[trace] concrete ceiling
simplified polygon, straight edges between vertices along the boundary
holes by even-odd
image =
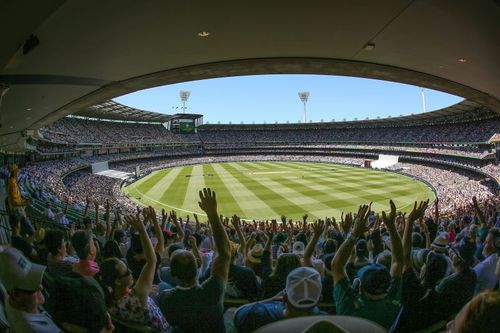
[[[66,1],[58,0],[1,0],[0,5],[0,84],[4,85],[0,113],[0,150],[9,150],[22,141],[21,134],[23,130],[44,125],[89,106],[137,90],[167,84],[199,79],[238,75],[288,73],[345,75],[389,80],[427,87],[458,95],[500,112],[500,7],[495,0],[383,0],[347,0],[343,1],[315,0],[304,1],[268,0],[239,1],[231,0],[208,1],[194,0],[106,0]],[[41,43],[24,55],[23,44],[31,34],[35,34]],[[210,32],[209,37],[198,37],[200,31]],[[375,44],[373,50],[365,49],[367,43]]]

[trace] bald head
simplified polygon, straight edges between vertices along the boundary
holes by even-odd
[[[172,275],[178,278],[181,283],[192,283],[196,279],[197,271],[197,266],[195,258],[192,252],[185,250],[180,249],[173,252],[170,262],[171,271]]]

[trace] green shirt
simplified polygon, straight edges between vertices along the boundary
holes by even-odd
[[[387,329],[392,325],[399,311],[399,302],[397,299],[401,283],[401,278],[393,278],[386,297],[379,300],[367,300],[359,296],[349,284],[347,277],[345,277],[336,284],[335,283],[333,295],[336,303],[336,311],[338,315],[346,315],[364,318],[370,320],[379,324]]]

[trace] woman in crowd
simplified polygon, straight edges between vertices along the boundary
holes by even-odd
[[[138,322],[147,325],[164,332],[168,330],[169,326],[154,300],[149,296],[152,290],[153,282],[156,271],[156,264],[157,260],[153,246],[149,238],[144,225],[140,218],[139,213],[135,216],[127,216],[125,220],[130,226],[138,232],[140,239],[145,260],[145,263],[135,284],[131,271],[125,263],[117,258],[110,258],[105,260],[102,264],[99,278],[107,294],[107,301],[110,313],[124,320]],[[156,214],[153,208],[147,209],[147,216],[157,226]]]

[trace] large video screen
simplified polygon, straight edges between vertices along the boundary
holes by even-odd
[[[194,120],[186,120],[182,119],[184,120],[180,120],[179,125],[179,133],[182,134],[194,134],[195,132],[195,124]]]

